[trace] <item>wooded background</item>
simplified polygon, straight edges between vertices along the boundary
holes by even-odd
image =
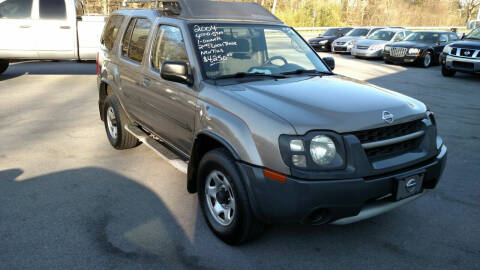
[[[287,24],[296,27],[347,26],[445,26],[465,26],[466,22],[476,18],[480,4],[480,0],[235,0],[246,2],[256,2],[275,12],[275,14]],[[88,14],[107,14],[120,8],[123,0],[83,0]]]

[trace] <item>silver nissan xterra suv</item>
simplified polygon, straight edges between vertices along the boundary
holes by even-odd
[[[434,115],[423,103],[407,96],[333,73],[334,63],[332,58],[320,58],[302,37],[258,4],[198,0],[161,1],[159,9],[141,10],[122,10],[112,13],[105,28],[97,64],[100,118],[104,121],[109,142],[117,149],[129,149],[144,143],[165,158],[168,162],[187,175],[187,188],[190,193],[198,193],[199,203],[210,229],[220,238],[230,244],[239,244],[258,236],[266,224],[298,222],[308,224],[348,224],[380,214],[416,199],[436,187],[446,163],[447,149],[437,132]]]

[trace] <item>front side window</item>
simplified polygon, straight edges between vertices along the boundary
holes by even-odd
[[[66,19],[66,10],[65,1],[63,0],[40,0],[40,5],[39,9],[40,15],[40,19],[62,20]]]
[[[380,30],[371,35],[368,39],[375,40],[379,40],[390,41],[393,37],[395,34],[395,32],[391,31],[382,31]]]
[[[222,24],[191,24],[190,29],[201,65],[204,73],[209,80],[233,75],[241,73],[252,74],[279,75],[286,73],[301,71],[308,71],[329,72],[328,68],[322,62],[319,57],[291,28],[278,26]]]
[[[480,40],[480,28],[478,28],[469,33],[466,37],[467,39],[471,39]]]
[[[0,1],[0,19],[26,19],[31,18],[32,4],[32,0],[7,0],[5,1]]]
[[[124,17],[119,15],[115,15],[111,16],[106,26],[103,34],[101,43],[110,51],[111,51],[114,45],[114,43],[118,34],[118,31],[122,24]]]
[[[176,61],[188,63],[188,58],[182,34],[179,28],[171,26],[162,25],[158,29],[152,54],[152,65],[154,69],[160,71],[164,61]]]
[[[450,41],[454,41],[458,40],[458,38],[457,34],[452,34],[454,33],[450,34],[449,35],[449,39]]]

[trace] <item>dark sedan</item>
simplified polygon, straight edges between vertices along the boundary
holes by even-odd
[[[309,40],[309,44],[317,51],[331,51],[332,49],[332,45],[333,41],[345,35],[354,28],[350,27],[347,27],[345,28],[331,28],[329,29],[319,36],[315,38]]]
[[[404,63],[413,63],[418,64],[426,68],[434,64],[440,64],[440,57],[444,47],[449,43],[458,40],[457,34],[451,32],[437,31],[424,31],[420,32],[415,32],[411,34],[403,41],[390,44],[384,47],[383,57],[386,64],[397,63],[397,64]]]

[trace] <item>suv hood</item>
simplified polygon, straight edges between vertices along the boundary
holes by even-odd
[[[356,80],[337,75],[327,76],[320,77],[298,77],[275,81],[269,80],[246,83],[225,87],[238,95],[274,113],[289,122],[295,129],[298,135],[302,135],[312,130],[329,130],[342,133],[375,128],[387,125],[382,118],[383,111],[388,111],[394,115],[396,124],[421,118],[427,112],[424,104],[412,98]]]
[[[451,47],[470,49],[480,49],[480,40],[472,40],[466,39],[464,40],[455,42],[449,45],[453,46]]]

